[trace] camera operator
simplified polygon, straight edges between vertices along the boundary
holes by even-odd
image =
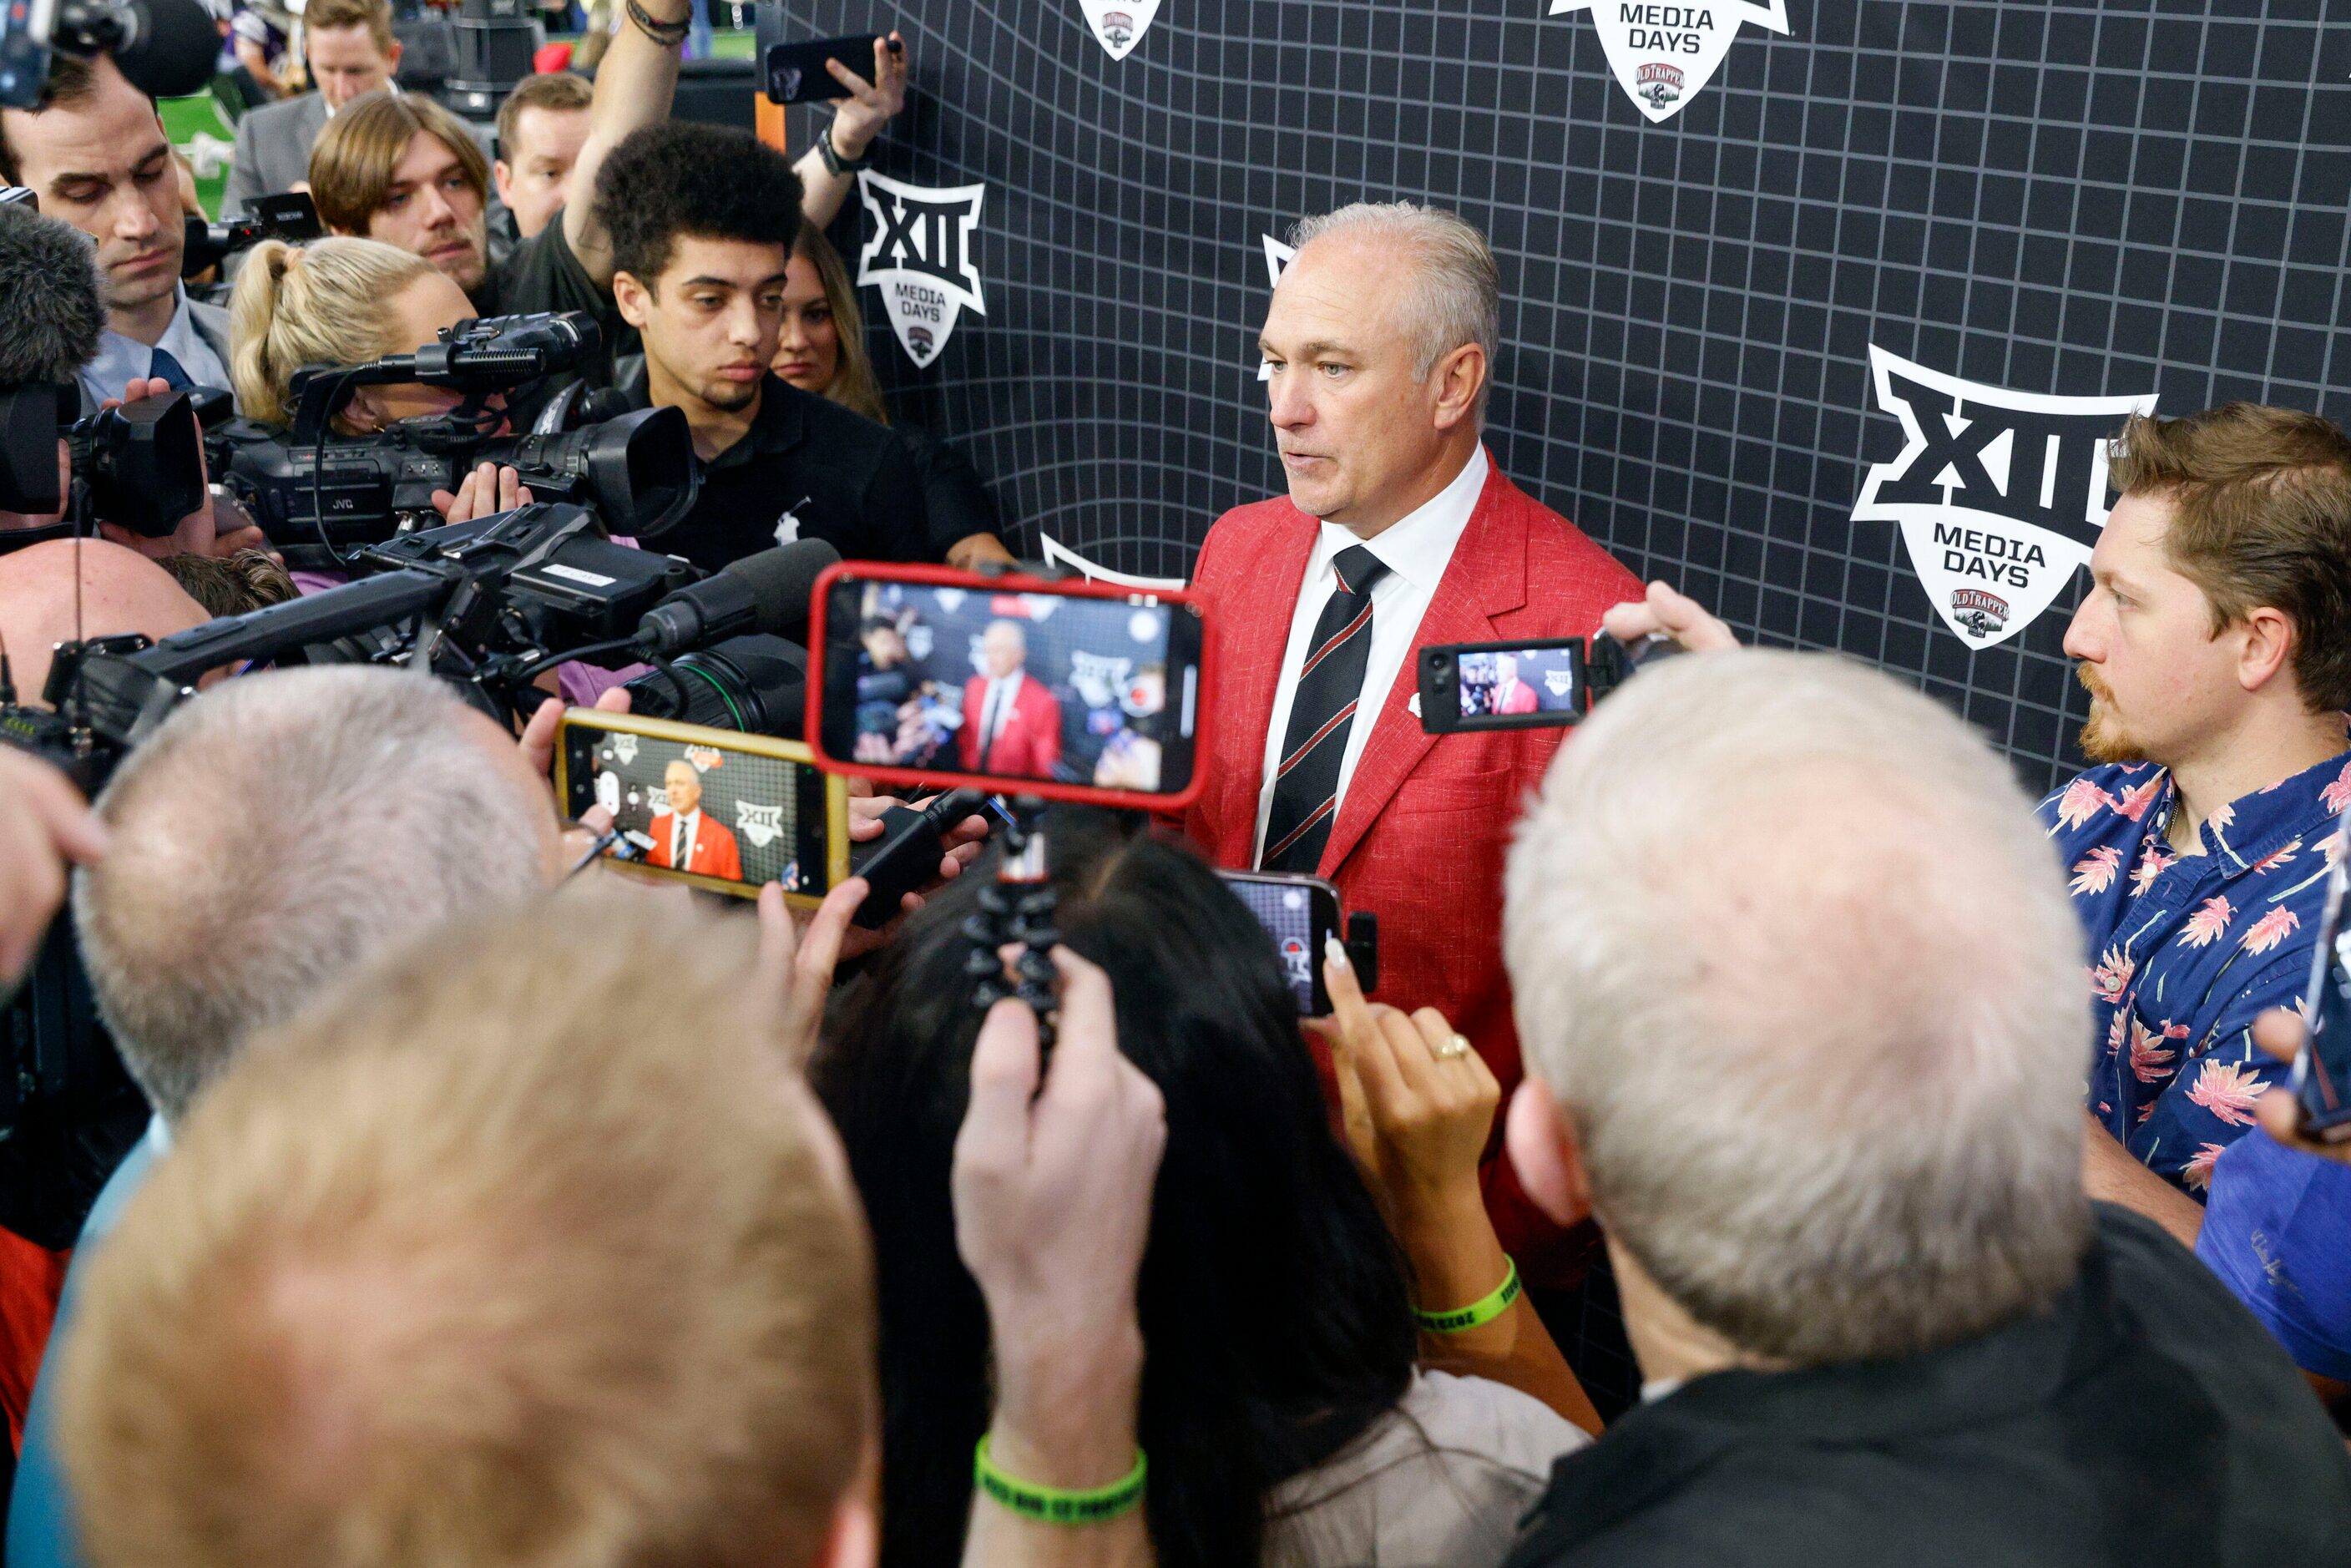
[[[394,246],[363,239],[329,238],[298,246],[266,240],[253,248],[232,295],[233,342],[232,370],[241,407],[250,418],[271,423],[289,423],[291,385],[295,371],[309,364],[352,366],[433,343],[441,330],[475,314],[464,291],[427,259]],[[334,422],[346,435],[371,433],[403,418],[447,413],[464,400],[461,392],[412,382],[357,388]]]
[[[250,110],[237,123],[232,162],[219,208],[224,215],[240,213],[256,197],[305,188],[312,147],[338,111],[365,94],[391,87],[403,47],[394,35],[390,0],[314,0],[302,10],[301,42],[314,91]]]
[[[2007,766],[1952,713],[1886,677],[1823,655],[1734,652],[1667,663],[1608,698],[1555,763],[1510,856],[1504,938],[1531,1073],[1509,1114],[1508,1146],[1528,1192],[1560,1215],[1591,1210],[1605,1230],[1646,1397],[1586,1451],[1561,1462],[1513,1565],[1690,1563],[2048,1564],[2242,1559],[2338,1559],[2351,1507],[2351,1461],[2294,1370],[2239,1304],[2144,1216],[2086,1200],[2081,1185],[2083,1009],[2075,926],[2059,873]]]
[[[0,109],[0,178],[36,190],[42,212],[81,229],[98,245],[107,327],[94,356],[77,368],[87,413],[135,382],[158,379],[170,389],[229,386],[226,312],[190,299],[181,281],[184,233],[181,177],[153,100],[125,79],[110,57],[83,62],[60,54],[53,58],[39,110]],[[10,313],[22,308],[11,296]]]
[[[595,316],[602,331],[607,363],[587,380],[610,384],[610,359],[631,346],[612,302],[613,259],[607,229],[590,202],[569,201],[559,216],[494,267],[488,259],[486,222],[489,177],[486,159],[461,121],[428,99],[381,93],[357,101],[338,114],[313,149],[308,181],[322,222],[333,232],[379,238],[427,257],[471,296],[480,317],[579,308]],[[642,0],[612,43],[598,72],[588,132],[572,172],[570,190],[588,192],[610,151],[633,131],[668,119],[676,82],[688,0]]]
[[[98,350],[105,319],[100,281],[88,241],[67,224],[17,205],[0,206],[0,297],[10,303],[0,314],[0,391],[46,384],[69,386]],[[227,533],[220,532],[213,501],[186,516],[171,534],[152,538],[102,517],[96,519],[98,535],[155,559],[178,553],[223,555],[264,542],[260,531],[239,518]],[[0,552],[10,549],[9,531],[54,528],[65,517],[62,510],[40,515],[0,511]],[[170,391],[162,380],[133,380],[122,391],[133,401]],[[70,451],[62,433],[57,443],[57,494],[68,495]],[[88,378],[81,382],[84,407],[90,407]],[[119,400],[109,396],[101,406],[112,407]]]
[[[639,406],[674,406],[685,411],[705,473],[695,507],[663,538],[663,548],[707,570],[796,538],[821,538],[849,559],[934,559],[924,496],[912,457],[894,433],[773,374],[792,243],[799,226],[800,185],[784,157],[745,132],[680,121],[641,131],[615,149],[596,177],[594,205],[611,239],[618,308],[644,340],[642,376],[626,388]]]

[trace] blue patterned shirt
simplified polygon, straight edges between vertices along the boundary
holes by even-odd
[[[2251,1022],[2270,1008],[2300,1005],[2307,986],[2328,871],[2346,850],[2335,821],[2351,803],[2351,758],[2342,755],[2215,810],[2200,828],[2203,855],[2174,854],[2166,837],[2175,798],[2168,770],[2152,764],[2095,767],[2043,801],[2038,812],[2059,852],[2085,934],[2097,1033],[2086,1098],[2095,1118],[2155,1172],[2196,1195],[2209,1187],[2213,1160],[2253,1123],[2253,1103],[2282,1069],[2250,1041]]]

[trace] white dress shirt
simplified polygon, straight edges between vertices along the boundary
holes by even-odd
[[[128,382],[149,378],[156,347],[167,351],[179,362],[195,385],[229,389],[230,380],[226,367],[195,329],[184,287],[179,289],[174,315],[156,345],[151,346],[110,329],[101,333],[98,356],[80,370],[79,380],[84,390],[96,402],[122,398]]]
[[[1019,689],[1025,674],[1024,670],[1017,670],[1008,676],[988,678],[983,697],[978,765],[984,768],[993,745],[1013,715]]]
[[[1491,466],[1481,444],[1458,476],[1428,502],[1366,541],[1343,525],[1322,521],[1298,593],[1267,734],[1252,863],[1260,860],[1298,678],[1322,611],[1336,588],[1335,558],[1344,550],[1360,543],[1389,569],[1372,590],[1373,628],[1361,704],[1349,727],[1335,792],[1342,804],[1379,712],[1415,645],[1418,628],[1482,492]]]

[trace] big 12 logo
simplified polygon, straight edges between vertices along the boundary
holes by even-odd
[[[2128,415],[2154,412],[2155,393],[2084,398],[2028,393],[1969,382],[1901,359],[1872,345],[1870,356],[1877,403],[1899,421],[1907,444],[1892,461],[1871,466],[1851,516],[1898,524],[1914,570],[1945,622],[1972,649],[1983,649],[2013,636],[2041,614],[2090,556],[2108,515],[2108,448]]]
[[[965,307],[984,317],[986,309],[973,245],[987,187],[981,183],[948,188],[924,188],[896,181],[869,170],[859,172],[859,195],[876,225],[861,251],[857,284],[879,287],[886,315],[904,350],[918,368],[926,367],[943,351]]]

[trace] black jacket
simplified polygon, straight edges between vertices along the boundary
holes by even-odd
[[[904,562],[934,559],[923,493],[913,460],[894,432],[769,374],[762,384],[761,408],[747,435],[703,467],[703,486],[694,507],[675,525],[642,544],[685,559],[707,571],[792,538],[825,538],[847,559]],[[634,406],[647,406],[644,362],[639,358],[620,367],[621,387]]]
[[[1923,1356],[1771,1374],[1733,1371],[1704,1376],[1620,1419],[1593,1447],[1561,1460],[1509,1568],[1718,1568],[1785,1564],[1792,1568],[2329,1568],[2351,1563],[2351,1458],[2301,1375],[2242,1306],[2188,1252],[2145,1218],[2100,1205],[2095,1237],[2079,1278],[2048,1312]]]

